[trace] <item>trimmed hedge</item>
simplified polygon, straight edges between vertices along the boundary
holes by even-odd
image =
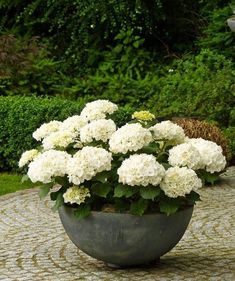
[[[76,114],[79,114],[84,104],[81,102],[74,102],[66,100],[62,100],[57,98],[47,99],[32,97],[0,97],[0,170],[17,170],[19,158],[22,152],[37,146],[37,142],[32,138],[32,134],[42,123],[51,121],[52,120],[63,120],[69,116]],[[115,118],[118,124],[125,123],[125,120],[129,118],[131,110],[127,108],[123,108],[116,113]]]
[[[81,104],[57,99],[52,100],[48,99],[31,98],[21,97],[0,97],[0,169],[4,170],[17,169],[18,159],[23,151],[36,146],[36,142],[32,138],[33,131],[43,123],[55,119],[61,120],[74,113],[79,113],[82,105]]]

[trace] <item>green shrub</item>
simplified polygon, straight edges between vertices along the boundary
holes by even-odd
[[[224,127],[233,126],[235,119],[234,104],[235,106],[235,70],[233,64],[223,56],[209,50],[203,50],[196,56],[191,55],[176,61],[170,66],[160,68],[156,66],[156,70],[143,75],[138,75],[134,78],[125,71],[110,75],[110,71],[101,71],[100,69],[94,74],[82,79],[76,79],[75,84],[66,90],[69,97],[76,99],[87,101],[99,98],[110,99],[114,102],[123,105],[128,104],[134,108],[148,108],[152,110],[159,116],[194,116],[203,119],[216,121],[220,126]]]
[[[230,162],[232,163],[230,164],[235,164],[235,126],[230,126],[232,127],[229,127],[223,130],[223,132],[228,141],[230,151],[232,152],[232,158]]]
[[[0,38],[0,95],[32,95],[32,94],[45,96],[46,95],[55,95],[62,91],[63,87],[58,87],[66,80],[64,75],[59,70],[60,62],[56,62],[50,58],[49,53],[45,45],[40,43],[38,38],[33,38],[15,37],[12,35],[2,35]]]
[[[204,119],[216,121],[222,127],[234,126],[235,86],[235,69],[231,61],[225,58],[224,56],[208,50],[202,50],[200,54],[176,61],[172,66],[173,71],[159,79],[159,87],[160,91],[148,99],[145,104],[150,108],[154,109],[164,116],[195,116]]]
[[[235,60],[235,37],[233,33],[228,26],[226,22],[228,18],[232,16],[232,10],[228,5],[224,7],[219,9],[214,9],[209,15],[208,19],[208,23],[204,29],[202,38],[198,42],[199,47],[206,48],[210,48],[217,51],[227,57],[227,58]]]
[[[152,50],[161,52],[170,56],[174,51],[181,52],[191,48],[193,42],[197,37],[200,32],[202,18],[200,14],[201,2],[190,0],[185,1],[181,0],[174,1],[162,0],[108,0],[93,0],[73,1],[65,0],[61,1],[55,0],[28,0],[24,1],[12,0],[0,0],[0,31],[6,29],[16,28],[20,34],[28,33],[35,36],[35,35],[49,38],[54,47],[54,52],[60,60],[62,57],[66,63],[65,68],[70,69],[70,73],[75,68],[82,75],[91,65],[91,61],[94,62],[99,58],[99,52],[106,50],[109,45],[113,46],[113,40],[120,30],[133,30],[134,34],[146,39],[145,47]],[[215,3],[212,7],[216,7]]]
[[[72,114],[80,111],[82,104],[71,102],[63,100],[55,99],[28,98],[18,97],[0,97],[0,168],[4,170],[15,169],[17,168],[17,162],[22,152],[37,144],[32,138],[32,132],[43,123],[54,119],[61,120]]]
[[[69,116],[76,114],[79,114],[84,104],[81,102],[75,102],[63,100],[56,98],[51,99],[31,97],[0,97],[0,170],[17,170],[19,158],[23,151],[30,149],[37,146],[37,142],[32,138],[32,134],[42,123],[54,120],[63,120]],[[115,115],[116,122],[120,125],[126,123],[133,111],[129,107],[120,108],[120,109]]]

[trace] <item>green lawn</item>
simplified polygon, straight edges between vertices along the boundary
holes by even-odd
[[[5,195],[3,194],[11,193],[16,191],[34,187],[34,184],[32,183],[27,182],[21,183],[22,175],[15,174],[11,173],[0,173],[0,195]]]

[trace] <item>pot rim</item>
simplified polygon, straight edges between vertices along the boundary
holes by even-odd
[[[227,21],[235,21],[235,16],[228,18]]]
[[[194,209],[194,205],[189,205],[184,208],[177,211],[175,213],[168,216],[166,214],[157,212],[155,213],[148,213],[141,216],[137,215],[135,215],[128,213],[111,212],[103,211],[91,211],[91,215],[100,215],[100,214],[104,215],[126,216],[139,217],[139,218],[143,217],[158,216],[165,216],[169,217],[176,214],[185,212],[186,211],[190,209]],[[64,205],[60,206],[69,209],[76,209],[75,207],[66,205]]]

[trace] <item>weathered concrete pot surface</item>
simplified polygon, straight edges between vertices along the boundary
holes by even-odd
[[[59,211],[60,218],[67,234],[74,244],[80,249],[92,257],[103,261],[109,264],[120,266],[128,266],[148,264],[155,261],[161,256],[169,251],[179,242],[187,228],[192,215],[193,207],[180,211],[173,215],[169,216],[161,214],[149,214],[141,217],[128,214],[94,212],[87,218],[80,220],[73,216],[73,208],[62,206]]]
[[[227,22],[228,26],[230,27],[231,31],[235,32],[235,17],[232,17],[228,19]]]

